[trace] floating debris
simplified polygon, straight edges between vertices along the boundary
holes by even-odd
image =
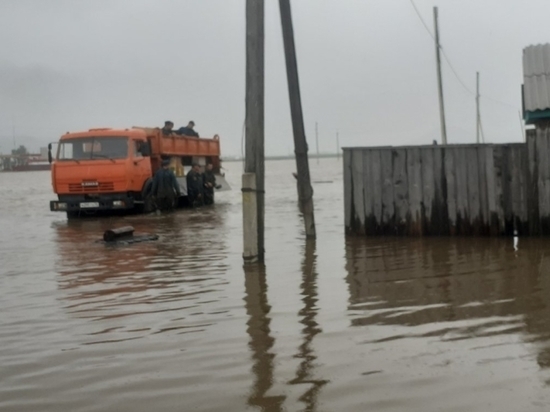
[[[159,236],[155,234],[144,234],[134,235],[134,228],[131,226],[125,226],[120,228],[110,229],[104,232],[103,236],[103,240],[97,240],[99,242],[110,245],[125,245],[142,242],[158,240]]]

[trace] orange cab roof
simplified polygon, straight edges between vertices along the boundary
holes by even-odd
[[[87,131],[72,132],[68,132],[61,136],[61,140],[69,138],[74,138],[96,136],[125,136],[139,138],[146,138],[146,134],[145,131],[138,129],[123,129],[101,128],[94,128]]]

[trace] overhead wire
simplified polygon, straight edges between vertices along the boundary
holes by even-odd
[[[451,62],[451,61],[444,48],[439,43],[439,47],[442,53],[444,58],[452,72],[463,88],[471,95],[476,96],[476,93],[471,90],[461,78]],[[409,0],[412,6],[422,24],[434,42],[435,42],[435,36],[431,31],[413,0]],[[486,95],[481,95],[479,96],[491,101],[508,107],[517,110],[518,108],[517,106],[491,97]],[[480,126],[482,139],[485,140],[483,134],[483,130],[481,126],[481,118],[480,120]]]
[[[439,43],[439,47],[442,53],[444,58],[449,66],[454,75],[465,90],[470,94],[475,96],[475,93],[471,90],[468,87],[458,74],[451,62],[450,59],[446,53],[444,48]],[[427,24],[420,13],[416,5],[413,0],[409,0],[414,9],[417,15],[431,38],[435,41],[435,37],[429,28]]]

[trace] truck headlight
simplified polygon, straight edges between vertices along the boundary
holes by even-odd
[[[117,200],[113,201],[113,206],[116,207],[123,207],[125,206],[125,202],[121,200]]]
[[[61,210],[66,210],[67,208],[67,204],[65,203],[57,203],[56,205],[56,209]]]

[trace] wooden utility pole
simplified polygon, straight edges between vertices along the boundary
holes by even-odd
[[[265,190],[264,175],[265,171],[264,158],[264,0],[246,0],[246,127],[245,172],[243,179],[243,239],[244,247],[243,257],[246,262],[264,261],[264,194]]]
[[[293,131],[294,138],[297,173],[299,200],[304,219],[306,236],[314,239],[316,235],[314,218],[313,195],[313,190],[311,186],[308,159],[308,147],[305,134],[299,84],[297,64],[294,40],[292,20],[290,4],[289,0],[279,0],[286,64]]]
[[[479,72],[476,72],[476,141],[479,145],[480,141],[480,110],[479,101],[480,97],[479,92]]]
[[[318,124],[316,121],[315,126],[315,130],[316,142],[317,160],[317,165],[319,162],[319,149],[318,132]]]
[[[445,121],[444,104],[443,96],[442,79],[441,69],[440,48],[439,36],[438,23],[438,7],[433,7],[434,15],[435,37],[436,59],[437,64],[438,84],[439,104],[440,110],[440,114],[441,136],[443,144],[447,144],[446,125]]]

